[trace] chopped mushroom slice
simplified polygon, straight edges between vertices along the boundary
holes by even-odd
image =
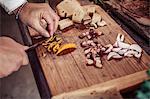
[[[86,25],[92,22],[92,20],[86,20],[82,23],[85,25]]]
[[[91,48],[87,48],[89,49],[85,49],[84,52],[85,55],[91,52]]]
[[[107,25],[105,21],[103,19],[102,21],[98,21],[97,24],[98,26],[102,27],[106,25]]]
[[[94,64],[94,60],[90,59],[86,59],[87,63],[87,65],[93,65]]]
[[[110,44],[109,44],[105,46],[107,48],[105,52],[103,53],[107,53],[111,52],[112,48],[113,50],[113,46]]]
[[[123,55],[125,54],[123,53],[125,53],[129,50],[127,49],[122,49],[118,51],[118,54]]]
[[[138,53],[134,55],[136,58],[140,58],[142,54],[140,53]]]
[[[131,57],[136,54],[138,54],[138,52],[131,50],[127,51],[125,54],[124,52],[124,56]]]
[[[118,58],[118,59],[123,57],[118,54],[119,53],[114,52],[110,52],[107,57],[107,60],[110,60],[112,58]]]
[[[96,57],[95,60],[96,63],[95,64],[96,67],[101,68],[102,68],[102,63],[100,59],[100,57]]]
[[[113,48],[112,51],[115,52],[119,52],[122,48]]]
[[[129,49],[134,50],[140,53],[142,52],[142,48],[137,44],[132,44],[129,48]]]
[[[123,42],[124,40],[124,35],[120,34],[118,34],[117,37],[116,41],[117,40],[119,43],[120,41]]]
[[[123,42],[118,42],[118,47],[122,48],[129,49],[130,46],[131,45]]]
[[[95,29],[99,27],[95,24],[97,23],[92,22],[89,24],[95,28]]]

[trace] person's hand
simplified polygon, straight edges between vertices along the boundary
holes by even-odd
[[[0,37],[0,78],[5,77],[12,73],[12,72],[16,71],[21,67],[19,66],[26,65],[28,64],[28,58],[25,52],[25,50],[29,47],[25,46],[24,46],[16,42],[10,38],[6,37]]]
[[[19,17],[23,23],[31,27],[37,31],[37,32],[46,37],[49,37],[50,35],[54,35],[53,34],[57,29],[58,25],[59,17],[50,6],[46,3],[37,3],[39,4],[31,3],[27,3],[23,8],[20,13],[19,16]],[[45,24],[47,25],[47,29],[46,31]]]

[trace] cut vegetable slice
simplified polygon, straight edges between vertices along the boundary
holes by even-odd
[[[62,45],[56,54],[58,56],[67,54],[75,50],[76,48],[76,44],[72,43],[68,43],[70,44],[66,44]]]

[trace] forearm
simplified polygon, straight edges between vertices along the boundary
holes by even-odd
[[[0,4],[6,11],[6,13],[7,11],[9,15],[10,14],[19,7],[23,4],[27,2],[27,0],[0,0]]]

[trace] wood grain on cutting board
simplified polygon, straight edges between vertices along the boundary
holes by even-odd
[[[96,68],[93,66],[86,66],[86,65],[83,48],[79,47],[82,40],[78,38],[78,35],[85,31],[89,31],[87,30],[79,30],[74,28],[62,34],[65,42],[72,42],[77,44],[77,49],[73,52],[69,54],[62,56],[57,56],[53,54],[47,54],[46,58],[42,56],[42,53],[46,51],[42,46],[39,46],[36,50],[42,68],[48,84],[51,92],[53,96],[54,96],[58,95],[62,93],[74,91],[80,89],[89,87],[93,85],[104,83],[104,82],[114,80],[118,78],[122,77],[135,73],[148,69],[148,64],[150,60],[150,57],[143,51],[142,57],[139,63],[136,58],[124,58],[120,60],[113,60],[107,61],[105,56],[102,60],[103,65],[103,69]],[[94,5],[87,5],[90,6],[95,6],[97,11],[107,23],[107,26],[97,28],[104,33],[104,35],[99,37],[98,40],[102,45],[111,44],[109,43],[114,44],[115,41],[118,33],[125,35],[125,42],[132,44],[133,43],[137,43],[115,22],[101,7]],[[147,76],[143,76],[141,77],[145,77]],[[133,79],[128,79],[131,80]]]

